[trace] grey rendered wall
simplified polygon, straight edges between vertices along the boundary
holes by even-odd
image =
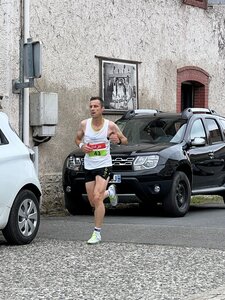
[[[0,80],[0,110],[6,112],[9,116],[10,121],[19,133],[19,96],[12,94],[12,79],[18,79],[19,75],[19,50],[20,28],[20,5],[19,1],[15,0],[9,0],[7,1],[0,1],[0,69],[1,73]]]

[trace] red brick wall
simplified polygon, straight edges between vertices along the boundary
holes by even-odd
[[[181,90],[182,82],[189,81],[195,82],[194,101],[194,107],[204,107],[208,108],[208,93],[209,79],[209,75],[207,72],[200,68],[191,66],[186,66],[188,67],[184,67],[177,70],[177,99],[176,108],[177,112],[181,112]]]
[[[205,0],[183,0],[183,3],[186,4],[194,6],[205,9],[207,9],[207,2],[209,1]]]

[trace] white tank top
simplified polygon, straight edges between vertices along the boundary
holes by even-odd
[[[107,138],[109,121],[104,119],[104,123],[102,128],[98,131],[94,130],[92,126],[92,118],[88,118],[90,119],[87,119],[86,128],[84,136],[84,142],[85,144],[89,144],[93,149],[90,153],[86,153],[84,157],[84,165],[85,169],[92,170],[98,168],[108,167],[112,166],[112,159],[110,153],[110,142]]]

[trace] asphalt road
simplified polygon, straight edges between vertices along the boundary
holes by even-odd
[[[208,300],[225,300],[225,294],[225,238],[224,205],[215,204],[204,206],[192,207],[189,213],[183,218],[166,218],[159,211],[148,215],[140,213],[135,209],[108,210],[102,232],[103,242],[97,245],[87,245],[86,240],[90,237],[93,227],[93,216],[42,216],[40,229],[36,238],[30,245],[22,246],[8,246],[0,234],[0,300],[50,299],[81,300]]]
[[[106,242],[117,242],[135,243],[157,245],[164,245],[188,247],[197,247],[219,249],[225,250],[225,204],[208,204],[206,205],[200,205],[192,206],[190,211],[184,218],[172,218],[164,217],[160,211],[146,214],[136,208],[120,209],[107,211],[102,231],[102,239]],[[53,217],[43,217],[38,236],[44,238],[52,238],[61,240],[82,241],[86,241],[89,237],[93,229],[93,216],[75,216]]]

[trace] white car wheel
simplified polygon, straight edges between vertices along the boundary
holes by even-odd
[[[5,238],[10,244],[28,244],[33,240],[37,233],[39,227],[40,221],[40,216],[39,203],[35,195],[32,191],[26,190],[22,190],[17,196],[13,204],[9,218],[7,226],[2,231]]]

